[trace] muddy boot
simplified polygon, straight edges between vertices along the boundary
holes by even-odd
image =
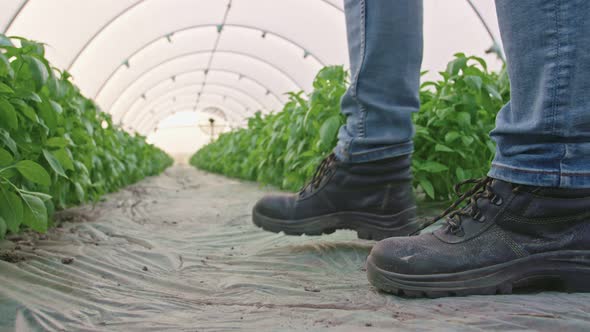
[[[521,186],[489,178],[471,182],[476,185],[445,213],[447,217],[446,224],[435,232],[408,238],[392,238],[379,242],[373,249],[367,261],[368,280],[377,288],[388,292],[414,297],[458,296],[480,294],[508,294],[515,288],[528,287],[574,292],[590,290],[590,190],[557,189]],[[453,211],[466,198],[470,202],[462,209]]]
[[[272,232],[283,232],[290,235],[318,235],[331,233],[339,229],[356,230],[360,239],[381,239],[393,236],[409,235],[421,229],[421,224],[416,217],[416,210],[412,187],[411,172],[411,156],[406,156],[372,162],[351,164],[338,161],[333,154],[321,163],[311,181],[297,194],[270,195],[263,198],[253,208],[253,220],[256,225]]]

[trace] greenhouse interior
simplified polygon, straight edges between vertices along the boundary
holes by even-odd
[[[455,220],[474,219],[473,225],[500,223],[480,216],[489,205],[503,205],[497,193],[510,178],[486,177],[497,150],[489,134],[496,128],[496,116],[511,100],[511,57],[522,56],[501,38],[517,38],[508,23],[522,8],[512,9],[506,0],[435,0],[387,2],[361,0],[0,0],[0,331],[387,331],[396,330],[477,331],[588,331],[590,323],[589,249],[579,244],[573,257],[545,259],[556,263],[541,272],[513,276],[508,268],[469,281],[452,279],[469,271],[432,268],[432,274],[403,278],[397,271],[415,258],[414,269],[426,268],[411,251],[387,272],[374,265],[380,251],[448,228],[442,239],[473,227]],[[383,107],[382,117],[396,117],[383,106],[366,100],[371,88],[385,92],[384,101],[406,93],[419,104],[413,111],[395,111],[414,124],[412,151],[379,161],[345,162],[341,156],[360,156],[348,151],[367,139],[367,155],[386,150],[370,137],[371,107]],[[363,196],[368,182],[381,182],[372,170],[361,176],[362,185],[344,188],[355,167],[403,168],[404,179],[388,183],[384,203],[408,207],[383,215],[375,228],[367,213],[346,210],[371,199]],[[461,244],[464,257],[449,256],[445,249],[432,249],[433,254],[457,262],[482,260],[488,248],[510,246],[522,262],[547,254],[529,251],[525,240],[494,224],[496,244]],[[579,4],[553,11],[551,0],[538,9],[554,13],[556,31],[569,28],[567,18]],[[525,182],[506,191],[511,203],[523,194]],[[560,219],[553,215],[544,219],[528,218],[527,224],[557,223]],[[396,36],[415,40],[406,47],[388,44]],[[388,139],[406,132],[394,118]],[[334,188],[352,193],[354,200],[329,195]],[[262,214],[274,205],[287,219]],[[534,33],[533,9],[529,18],[519,20]],[[348,224],[340,214],[329,212],[344,204]],[[314,208],[331,213],[306,218]],[[388,226],[408,215],[403,226]],[[554,209],[568,214],[563,202]],[[588,221],[587,206],[579,214]],[[528,48],[534,37],[520,42]],[[360,135],[343,143],[349,134]]]

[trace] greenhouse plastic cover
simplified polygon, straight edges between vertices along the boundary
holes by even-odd
[[[21,36],[47,43],[47,56],[55,67],[69,71],[84,94],[95,99],[100,106],[128,129],[148,134],[156,129],[159,122],[172,114],[184,111],[201,111],[209,106],[223,109],[232,127],[243,125],[247,117],[258,111],[268,112],[280,110],[287,99],[286,92],[301,90],[310,91],[314,75],[325,65],[348,65],[346,32],[342,1],[335,0],[56,0],[0,0],[0,30],[11,36]],[[425,0],[425,46],[424,69],[435,72],[443,69],[456,51],[479,55],[498,65],[496,56],[484,54],[499,38],[493,0]]]

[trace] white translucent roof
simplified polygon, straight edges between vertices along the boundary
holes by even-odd
[[[348,65],[345,23],[342,0],[0,0],[0,30],[10,36],[21,36],[47,43],[47,56],[54,66],[68,70],[84,94],[96,100],[100,107],[129,129],[148,134],[156,129],[161,121],[173,114],[189,111],[201,111],[208,107],[223,109],[232,127],[242,125],[248,116],[259,110],[265,112],[280,110],[287,98],[285,92],[299,90],[311,91],[314,74],[325,65]],[[425,0],[425,47],[424,70],[441,71],[454,53],[459,51],[483,56],[494,63],[496,56],[484,54],[499,36],[493,0]]]

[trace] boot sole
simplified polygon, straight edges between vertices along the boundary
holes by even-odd
[[[423,228],[423,223],[416,218],[416,208],[411,208],[393,215],[380,215],[358,212],[340,212],[316,217],[297,220],[285,220],[268,217],[253,210],[253,223],[265,230],[276,233],[283,232],[288,235],[315,235],[330,234],[339,229],[346,229],[356,231],[359,238],[369,240],[380,240],[391,237],[412,235]]]
[[[406,297],[425,297],[432,298],[454,296],[505,294],[511,294],[513,290],[526,288],[558,290],[568,292],[590,292],[590,251],[557,251],[533,255],[497,265],[456,273],[425,275],[408,275],[395,273],[379,268],[373,261],[370,255],[367,261],[367,273],[370,284],[383,291]]]

